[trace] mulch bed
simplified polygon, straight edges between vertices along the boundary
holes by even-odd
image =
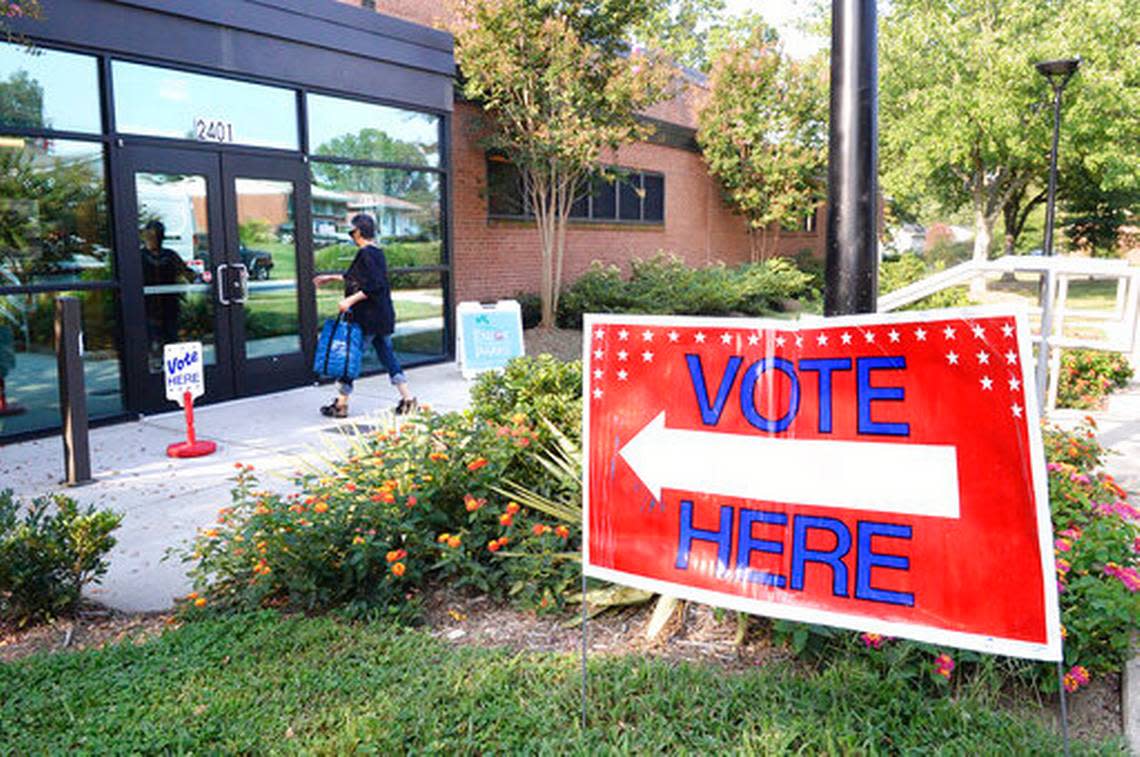
[[[129,640],[140,644],[158,636],[167,629],[178,625],[176,618],[168,613],[123,613],[92,604],[85,604],[71,617],[21,629],[11,626],[0,625],[0,663],[8,663],[40,652],[83,651]]]
[[[533,328],[524,332],[525,353],[529,356],[535,356],[546,353],[566,362],[582,359],[582,332],[578,330]]]

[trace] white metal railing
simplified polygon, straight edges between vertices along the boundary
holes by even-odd
[[[993,261],[968,261],[881,296],[878,301],[879,313],[895,310],[948,288],[972,282],[980,277],[1025,273],[1037,275],[1042,283],[1051,277],[1055,286],[1039,286],[1037,305],[1030,308],[1030,313],[1039,317],[1033,338],[1038,350],[1047,349],[1048,377],[1045,407],[1050,410],[1055,407],[1060,363],[1060,348],[1080,348],[1124,353],[1136,368],[1140,368],[1140,267],[1130,266],[1127,261],[1071,257],[1004,256]],[[1112,307],[1099,310],[1082,309],[1074,311],[1069,306],[1069,282],[1080,280],[1117,280],[1116,292]],[[1084,335],[1065,335],[1066,319],[1071,326],[1075,323],[1092,323],[1103,338],[1095,338]],[[1049,288],[1055,296],[1048,302],[1041,302]],[[1050,324],[1046,334],[1041,333],[1040,322]],[[1039,376],[1039,385],[1044,385],[1044,377]]]

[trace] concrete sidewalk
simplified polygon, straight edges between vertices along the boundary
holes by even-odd
[[[1114,476],[1120,485],[1129,492],[1134,501],[1140,494],[1140,377],[1125,389],[1110,396],[1106,408],[1098,411],[1076,410],[1056,410],[1050,416],[1050,420],[1070,429],[1086,416],[1091,416],[1096,420],[1098,441],[1111,451],[1105,462],[1105,469]]]
[[[63,475],[62,444],[58,436],[0,448],[0,488],[11,488],[24,499],[50,492],[65,491],[82,504],[95,504],[125,515],[117,534],[118,545],[111,554],[110,568],[101,585],[89,591],[91,598],[116,609],[127,611],[163,610],[171,606],[172,598],[190,591],[184,565],[176,560],[161,561],[167,549],[190,539],[198,528],[213,523],[218,509],[229,504],[235,462],[251,464],[269,488],[285,488],[295,470],[317,464],[344,445],[357,427],[370,427],[390,422],[399,395],[383,375],[357,381],[349,420],[337,422],[319,416],[318,410],[335,392],[331,387],[309,387],[203,407],[195,412],[198,437],[218,442],[218,452],[199,459],[175,460],[165,456],[166,445],[184,439],[185,429],[181,410],[91,431],[93,484],[69,490],[59,484]],[[461,377],[454,362],[407,370],[409,382],[420,401],[440,411],[464,409],[469,401],[469,383]]]

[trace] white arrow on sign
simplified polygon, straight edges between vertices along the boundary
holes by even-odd
[[[659,502],[663,488],[749,499],[913,515],[952,518],[959,518],[959,490],[956,447],[947,445],[907,444],[874,442],[788,439],[696,430],[666,429],[664,410],[638,432],[619,452]]]

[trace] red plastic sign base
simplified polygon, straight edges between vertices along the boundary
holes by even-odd
[[[193,442],[183,442],[172,444],[167,447],[167,456],[177,458],[186,458],[199,457],[211,454],[216,451],[217,446],[215,442],[204,440],[198,440]]]

